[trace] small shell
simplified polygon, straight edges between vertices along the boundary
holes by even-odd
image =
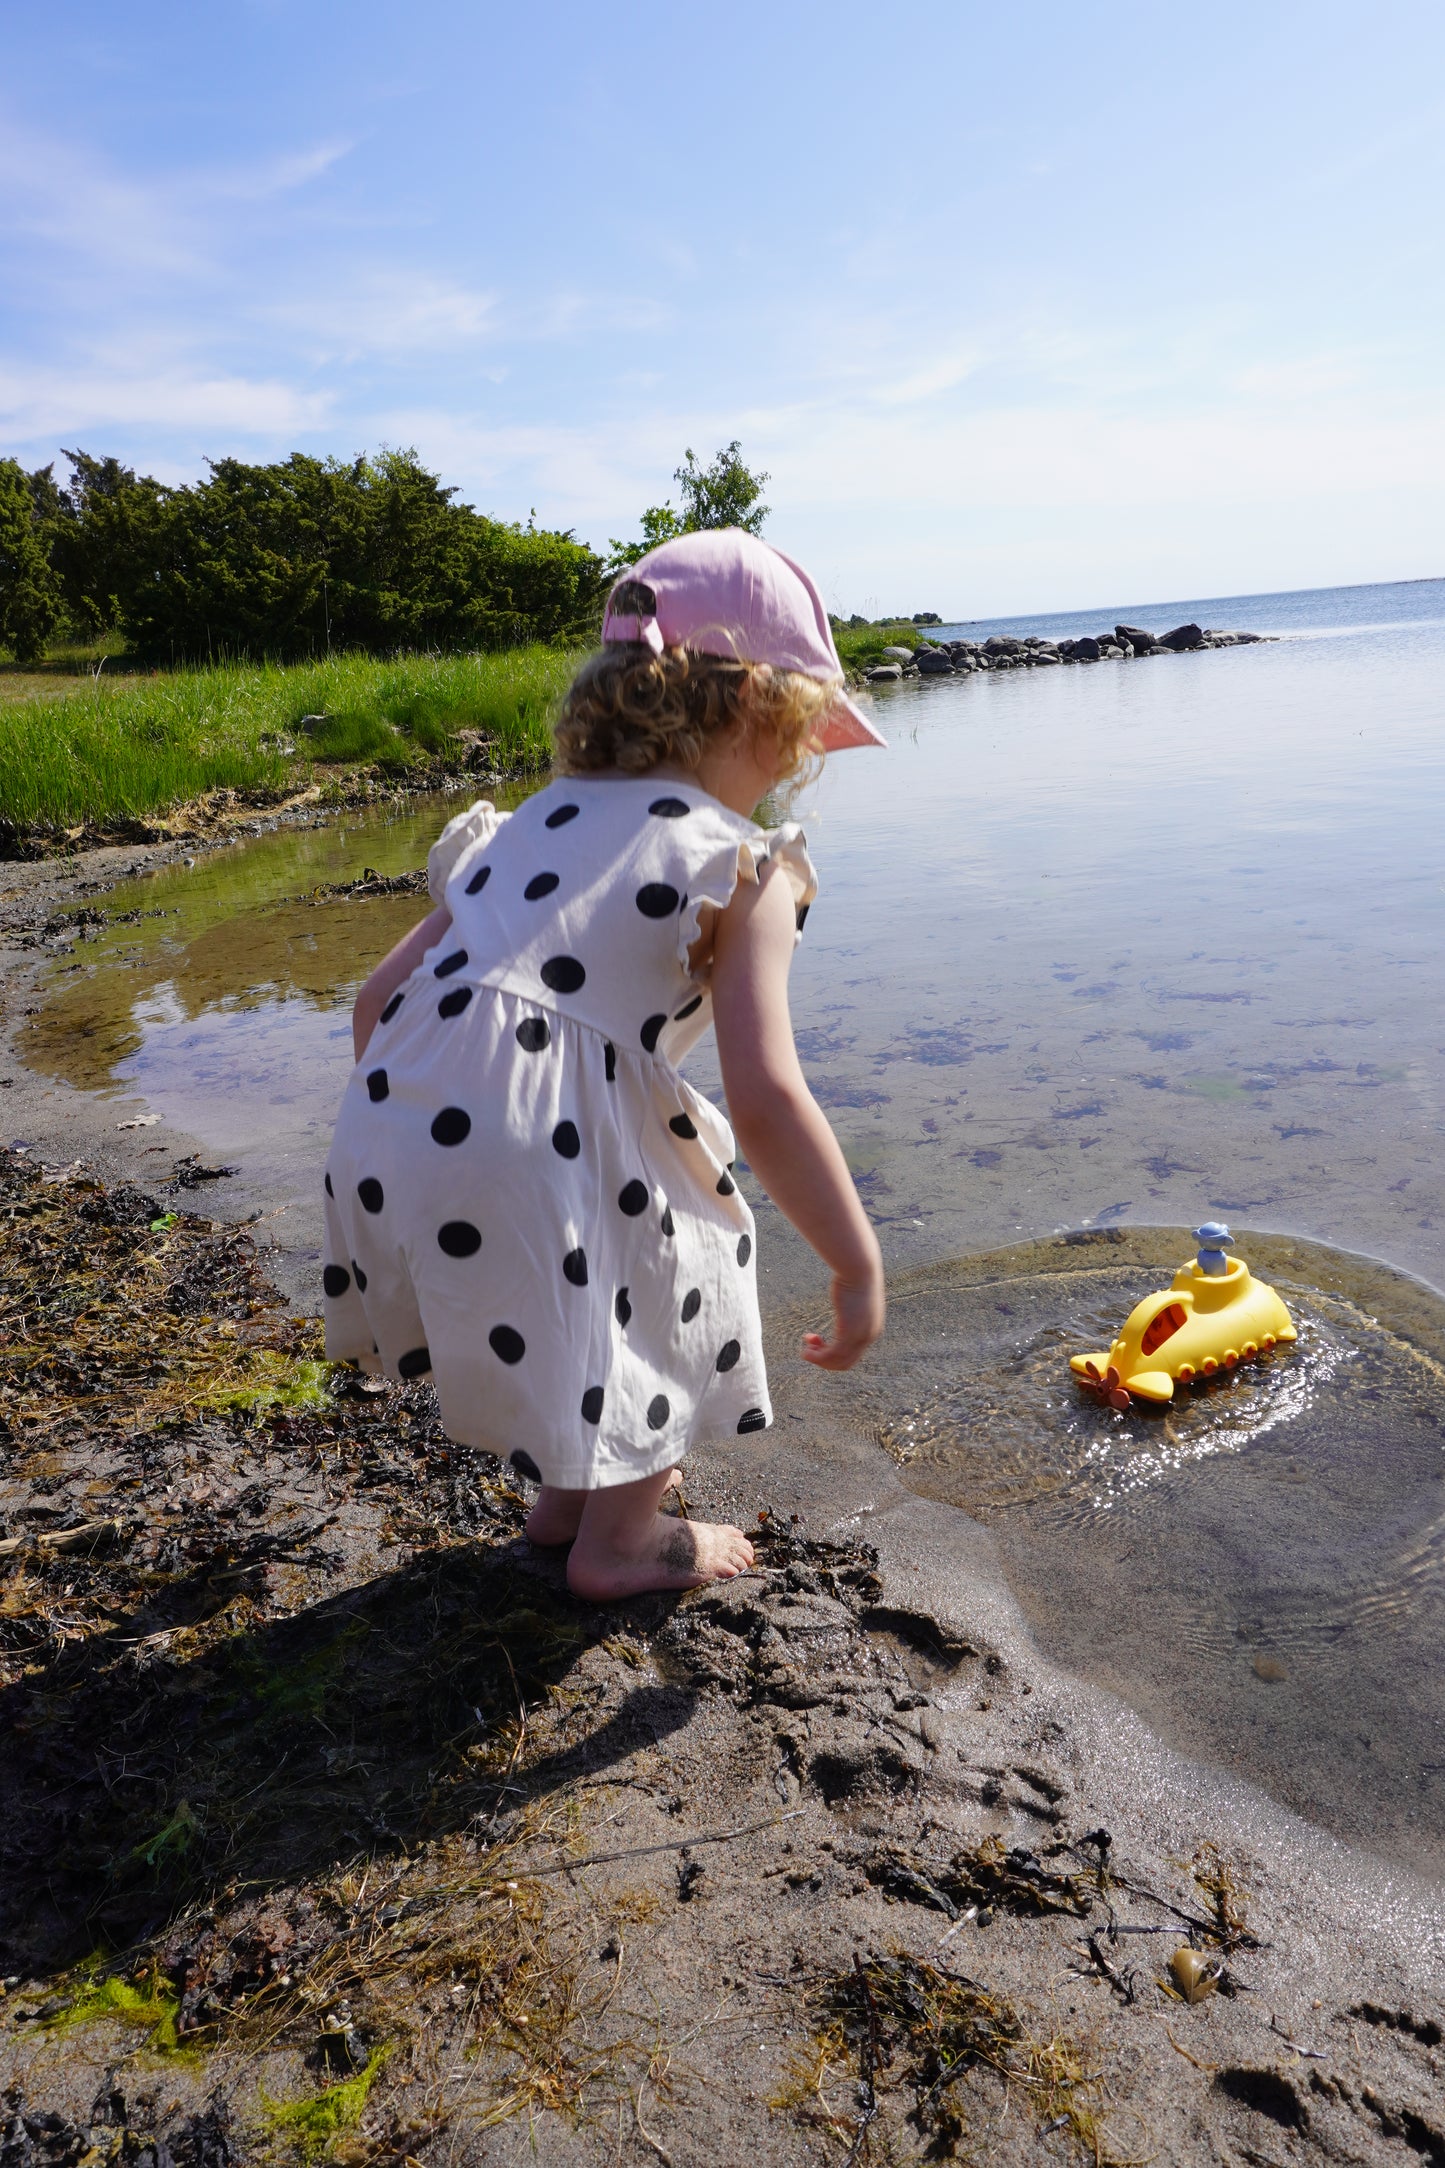
[[[1218,1972],[1216,1963],[1198,1951],[1188,1946],[1182,1946],[1171,1956],[1169,1969],[1178,1990],[1188,2003],[1197,2003],[1218,1987]]]

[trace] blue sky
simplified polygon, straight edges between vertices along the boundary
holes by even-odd
[[[347,0],[8,2],[0,83],[0,450],[36,464],[75,444],[180,481],[211,457],[412,445],[483,510],[570,527],[601,546],[664,495],[685,445],[707,455],[732,436],[771,476],[769,537],[809,563],[836,608],[975,615],[1445,573],[1445,11],[1433,4],[1217,5],[1210,10],[1032,0],[862,8],[851,0],[736,0],[725,8]]]

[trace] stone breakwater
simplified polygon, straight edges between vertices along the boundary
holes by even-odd
[[[867,682],[887,682],[907,677],[969,674],[973,672],[1082,663],[1259,643],[1272,637],[1255,633],[1202,628],[1192,622],[1160,635],[1122,624],[1097,635],[1055,641],[1037,636],[1016,637],[995,635],[982,642],[959,640],[926,643],[911,651],[901,646],[883,651],[888,659],[862,673]]]

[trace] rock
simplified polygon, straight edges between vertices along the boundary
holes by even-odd
[[[1101,640],[1098,644],[1100,656],[1105,659],[1118,659],[1122,658],[1124,651],[1118,644],[1111,640]]]
[[[1057,666],[1061,664],[1064,658],[1056,651],[1041,648],[1035,652],[1032,658],[1035,664],[1041,666]]]
[[[1073,642],[1073,654],[1075,659],[1081,661],[1097,661],[1101,656],[1101,647],[1099,641],[1089,636],[1084,636]]]
[[[931,648],[919,649],[915,659],[921,674],[934,675],[953,674],[954,667],[951,658],[942,650]]]
[[[871,683],[894,681],[901,680],[903,673],[901,666],[896,662],[872,667],[864,672],[865,681]]]
[[[1121,645],[1128,643],[1137,654],[1147,652],[1157,644],[1156,638],[1153,634],[1141,629],[1120,624],[1114,627],[1114,636]]]
[[[1204,636],[1202,629],[1198,624],[1191,623],[1180,626],[1162,636],[1160,644],[1176,652],[1197,648],[1203,644]]]
[[[887,659],[904,664],[912,663],[914,657],[914,649],[900,645],[890,645],[884,647],[881,652]]]
[[[1021,640],[1007,636],[991,636],[984,644],[986,652],[992,655],[1009,655],[1020,654],[1025,651],[1025,643]]]

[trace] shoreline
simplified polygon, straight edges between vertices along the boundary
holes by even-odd
[[[1301,1822],[1253,1787],[1169,1750],[1123,1703],[1050,1665],[1033,1642],[986,1530],[962,1512],[909,1492],[847,1397],[792,1360],[802,1276],[786,1232],[770,1213],[763,1228],[765,1319],[778,1414],[767,1459],[704,1450],[687,1471],[694,1508],[801,1527],[764,1575],[678,1602],[616,1607],[626,1658],[592,1641],[568,1692],[591,1680],[614,1726],[633,1705],[653,1715],[632,1737],[620,1732],[601,1766],[615,1818],[601,1834],[585,1823],[587,1854],[753,1822],[762,1829],[709,1855],[694,1898],[683,1899],[674,1855],[590,1873],[605,1896],[641,1887],[655,1909],[639,1978],[682,2033],[701,2024],[727,1967],[734,2031],[696,2032],[689,2098],[649,2102],[642,2118],[669,2150],[708,2138],[718,2158],[816,2161],[816,2127],[768,2101],[788,2092],[790,2061],[817,2037],[819,1980],[845,1976],[852,1960],[953,1964],[1044,2026],[1081,2033],[1109,2075],[1113,2158],[1136,2153],[1140,2119],[1160,2157],[1200,2162],[1292,2132],[1309,2155],[1399,2162],[1445,2143],[1439,2111],[1439,1969],[1445,1946],[1439,1888]],[[1198,1910],[1200,1859],[1229,1861],[1264,1947],[1227,1958],[1240,1992],[1171,2003],[1159,1944],[1109,1941],[1110,1908],[1094,1903],[1077,1929],[1004,1886],[990,1922],[951,1919],[939,1858],[1022,1851],[1049,1872],[1083,1872],[1090,1830],[1109,1828],[1113,1918],[1155,1927],[1172,1915],[1128,1894],[1136,1886]],[[118,1132],[110,1105],[30,1074],[10,1059],[6,1127],[54,1168],[96,1163],[108,1181],[138,1180],[178,1210],[196,1201],[148,1171],[179,1162],[196,1142],[165,1127]],[[156,861],[155,845],[110,846],[78,866],[30,860],[0,903],[0,1004],[12,1032],[42,957],[17,943],[61,906]],[[28,1980],[2,2002],[1,2058],[33,2107],[79,2116],[125,2032],[104,2022],[65,2035],[58,2055],[42,2025],[12,2015],[35,2007],[46,1983]],[[313,1313],[307,1234],[242,1172],[205,1193],[222,1226],[252,1218],[274,1245],[263,1259],[294,1312]],[[298,1619],[337,1602],[380,1601],[398,1568],[369,1554],[300,1586],[267,1569],[270,1609]],[[546,1780],[563,1708],[543,1698],[521,1779],[584,1810],[580,1776]],[[460,1557],[444,1509],[435,1527],[397,1554],[403,1572],[429,1573]],[[400,2036],[375,2101],[402,2103],[424,2060],[420,2040]],[[580,2164],[602,2159],[586,2129],[545,2118],[547,2157]],[[440,1871],[423,1845],[411,1869],[374,1839],[408,1905]],[[992,2158],[1038,2158],[1029,2119],[1000,2126]],[[526,2128],[505,2124],[481,2141],[487,2161],[526,2158]],[[293,2029],[286,2069],[268,2068],[267,2086],[301,2084],[306,2035]],[[556,1569],[534,1555],[520,1561],[549,1605],[556,1597]],[[511,1558],[505,1518],[476,1555]],[[751,2061],[738,2065],[733,2036],[747,2011]],[[850,2079],[845,2066],[829,2085],[847,2120]],[[900,1683],[884,1659],[900,1649],[917,1677]],[[507,1874],[538,1864],[536,1850],[512,1855]],[[141,1517],[156,1530],[156,1499],[142,1497]]]
[[[1273,642],[1277,635],[1210,629],[1190,622],[1159,636],[1123,623],[1095,634],[1056,640],[1037,635],[993,635],[979,642],[960,638],[941,640],[924,633],[908,661],[903,647],[881,649],[889,659],[860,672],[863,683],[884,683],[917,676],[952,676],[1007,669],[1095,663],[1101,660],[1126,660],[1168,653],[1186,653]]]

